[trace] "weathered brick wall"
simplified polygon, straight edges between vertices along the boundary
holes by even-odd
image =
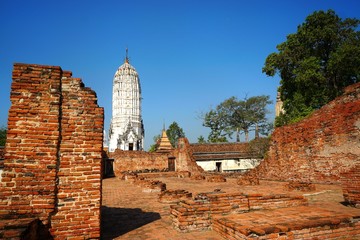
[[[175,162],[176,167],[176,171],[188,171],[193,175],[199,174],[204,172],[204,170],[198,165],[197,164],[193,156],[193,152],[191,147],[187,138],[180,138],[178,141],[178,148],[173,151],[173,155],[174,155],[176,159]]]
[[[53,236],[58,239],[66,239],[67,237],[100,238],[101,173],[101,159],[103,130],[103,109],[98,107],[96,100],[96,94],[88,88],[84,88],[80,79],[71,78],[71,73],[62,71],[60,67],[22,64],[14,64],[13,79],[10,98],[12,104],[9,111],[8,128],[3,177],[0,192],[0,238],[18,237],[25,227],[27,220],[40,219],[50,230]]]
[[[100,238],[100,232],[101,183],[102,168],[101,170],[103,135],[103,108],[98,107],[96,93],[89,88],[85,88],[80,78],[71,78],[70,74],[64,73],[62,81],[61,131],[60,157],[58,178],[59,184],[57,196],[58,204],[57,213],[52,219],[52,227],[54,235],[64,237],[77,236],[81,236],[86,239],[91,238]]]
[[[343,193],[344,198],[346,202],[355,207],[360,208],[360,164],[358,164],[349,170],[345,172],[341,173],[341,182]]]
[[[355,165],[359,161],[360,151],[360,82],[346,88],[345,93],[317,111],[307,118],[298,123],[282,127],[276,128],[271,138],[271,144],[268,156],[257,168],[260,177],[263,178],[279,180],[294,180],[306,182],[333,183],[340,183],[340,172],[346,172]]]
[[[161,171],[168,169],[168,154],[160,153],[153,153],[141,151],[127,151],[117,150],[111,154],[110,152],[110,157],[114,159],[113,165],[115,176],[120,176],[122,172],[127,171],[136,171],[153,170],[155,169]]]

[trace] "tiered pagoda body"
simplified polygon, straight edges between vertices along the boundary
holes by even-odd
[[[140,80],[138,74],[133,66],[129,62],[127,51],[124,64],[119,67],[114,76],[113,83],[112,110],[112,116],[109,134],[109,151],[112,152],[117,149],[126,150],[132,150],[136,151],[143,150],[144,144],[144,129],[141,111],[141,93]]]

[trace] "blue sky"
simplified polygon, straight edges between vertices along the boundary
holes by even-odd
[[[241,98],[267,94],[275,102],[279,77],[269,78],[261,71],[267,56],[276,50],[276,45],[286,40],[288,34],[296,32],[297,26],[304,22],[306,17],[315,11],[333,9],[342,18],[360,18],[360,0],[272,0],[227,0],[219,1],[181,0],[153,0],[83,1],[65,0],[61,1],[41,0],[34,1],[0,0],[0,126],[6,126],[10,102],[9,98],[13,63],[18,62],[61,66],[63,70],[71,70],[74,77],[81,77],[85,85],[96,91],[99,105],[105,108],[105,128],[108,132],[111,117],[112,85],[113,76],[117,69],[124,61],[126,47],[129,48],[130,63],[135,67],[140,76],[143,100],[142,111],[145,128],[145,144],[146,150],[153,142],[153,137],[161,132],[164,121],[167,127],[175,120],[183,129],[190,142],[196,142],[200,135],[207,137],[209,129],[202,126],[202,121],[198,116],[233,95]],[[273,115],[275,106],[271,105],[269,109]]]

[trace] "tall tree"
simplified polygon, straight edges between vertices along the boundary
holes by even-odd
[[[177,147],[179,137],[180,138],[185,137],[185,134],[182,128],[180,127],[179,127],[178,123],[174,121],[169,127],[166,132],[166,133],[168,137],[170,142],[174,148]]]
[[[257,133],[261,133],[265,134],[271,125],[268,123],[266,115],[268,114],[267,105],[273,102],[269,100],[269,96],[261,95],[263,96],[256,96],[239,100],[235,96],[225,100],[216,107],[204,115],[203,120],[204,120],[203,125],[212,129],[209,135],[209,141],[213,143],[213,140],[219,141],[220,140],[226,141],[226,137],[230,137],[235,131],[236,135],[236,141],[240,142],[240,132],[245,132],[245,141],[249,141],[249,132],[257,130]]]
[[[256,131],[257,135],[260,131],[264,133],[263,129],[269,127],[268,121],[266,116],[268,112],[267,105],[272,103],[269,96],[262,95],[248,98],[247,97],[243,100],[238,100],[232,96],[233,101],[232,108],[229,122],[233,130],[236,131],[236,141],[239,142],[241,137],[239,135],[240,131],[243,131],[245,135],[245,141],[248,142],[249,140],[249,131]]]
[[[208,127],[211,129],[211,130],[208,137],[208,142],[227,142],[227,136],[230,136],[230,133],[227,120],[226,114],[218,105],[216,109],[212,109],[208,112],[206,113],[202,116],[203,120],[203,126]]]
[[[329,102],[342,93],[344,87],[360,81],[360,32],[356,31],[360,21],[357,19],[351,19],[347,18],[343,20],[334,13],[333,9],[326,12],[322,11],[315,12],[307,17],[304,23],[298,27],[297,32],[287,36],[287,40],[277,46],[278,52],[272,53],[267,57],[262,71],[269,76],[273,76],[279,74],[281,78],[279,89],[285,112],[276,122],[279,125],[295,122]]]

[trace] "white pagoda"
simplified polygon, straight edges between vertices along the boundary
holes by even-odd
[[[135,151],[139,151],[143,150],[144,144],[144,128],[141,113],[141,93],[140,80],[138,74],[133,66],[129,64],[128,51],[126,48],[126,56],[124,64],[119,67],[114,75],[113,84],[112,107],[112,116],[109,134],[109,151],[113,152],[117,149]]]

